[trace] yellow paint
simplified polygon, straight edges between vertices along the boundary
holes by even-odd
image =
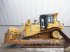
[[[28,26],[26,26],[25,35],[26,36],[30,36],[40,32],[40,25],[38,24],[31,24]]]
[[[59,21],[57,21],[57,15],[58,15],[58,13],[53,14],[54,15],[54,22],[53,23],[48,23],[48,29],[53,27],[58,27],[58,28],[63,29],[63,25],[61,25],[61,23]],[[61,25],[61,26],[60,25]]]
[[[16,28],[10,27],[8,33],[6,36],[5,40],[7,42],[8,40],[10,40],[10,39],[15,39],[21,35],[22,35],[23,31],[25,34],[24,34],[25,36],[30,36],[36,34],[40,32],[40,24],[39,23],[37,24],[36,23],[31,23],[29,19],[27,21],[26,24],[23,26],[24,28],[21,28],[21,30],[18,29]],[[48,27],[47,27],[49,29],[49,28],[57,27],[62,29],[63,28],[63,25],[61,25],[61,23],[57,21],[57,13],[53,14],[54,17],[54,22],[53,23],[48,23]],[[15,32],[17,32],[15,33]],[[16,33],[18,33],[16,34]]]
[[[40,32],[40,24],[34,24],[30,22],[28,24],[28,21],[31,21],[29,20],[27,20],[26,26],[25,24],[25,29],[24,33],[25,31],[25,36],[30,36],[36,34]],[[56,14],[53,14],[54,18],[54,22],[52,23],[48,23],[48,25],[47,29],[54,27],[57,27],[62,29],[64,27],[59,25],[61,24],[58,20],[57,22],[57,17],[58,13],[54,13]]]

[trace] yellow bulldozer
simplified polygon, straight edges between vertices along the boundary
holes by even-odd
[[[61,30],[63,29],[64,25],[58,21],[57,22],[57,17],[58,13],[55,13],[51,14],[46,14],[40,15],[39,22],[36,21],[38,20],[34,20],[34,21],[32,24],[29,18],[23,27],[22,25],[22,27],[23,28],[19,29],[15,27],[9,27],[6,33],[5,32],[4,45],[6,44],[9,45],[21,45],[21,47],[63,47],[69,45],[68,42],[69,44],[70,40]]]

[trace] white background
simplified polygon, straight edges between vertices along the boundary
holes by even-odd
[[[60,20],[62,24],[63,22],[65,26],[70,26],[70,22],[69,24],[70,20],[70,0],[0,0],[0,25],[21,25],[26,22],[27,19],[31,19],[32,23],[34,19],[38,19],[36,20],[40,21],[38,20],[40,15],[43,14],[53,13],[58,12],[59,13],[58,18],[59,22]]]

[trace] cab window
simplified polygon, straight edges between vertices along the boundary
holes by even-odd
[[[49,23],[53,23],[54,21],[54,19],[52,15],[50,16],[48,16],[48,21]]]

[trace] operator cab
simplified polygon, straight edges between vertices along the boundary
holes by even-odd
[[[46,15],[40,15],[40,29],[42,30],[46,30],[48,26],[48,23],[53,23],[54,21],[54,15],[50,14]]]

